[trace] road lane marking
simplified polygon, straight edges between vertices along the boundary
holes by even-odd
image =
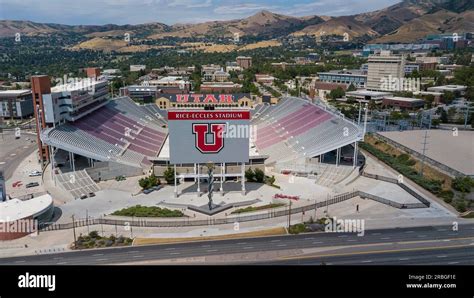
[[[243,247],[243,249],[253,249],[253,247]]]
[[[348,256],[353,255],[376,254],[382,254],[399,252],[412,251],[420,251],[439,250],[440,248],[439,246],[432,246],[434,247],[416,248],[397,249],[387,250],[364,251],[358,252],[345,253],[323,254],[317,255],[297,256],[283,257],[277,258],[282,260],[301,259],[321,258],[325,257]],[[463,244],[459,245],[453,245],[441,247],[440,249],[459,248],[466,247],[470,245],[474,245],[474,243],[467,245]]]
[[[401,258],[398,260],[403,261],[408,260],[411,258]]]
[[[349,239],[346,241],[350,242],[354,242],[358,240],[356,239]]]
[[[383,237],[379,239],[383,240],[387,240],[391,238],[389,237]]]
[[[381,235],[381,233],[371,233],[371,235]]]
[[[103,254],[95,254],[92,256],[103,256]]]
[[[448,264],[452,265],[453,264],[459,264],[459,262],[449,262]]]
[[[134,253],[138,253],[140,251],[131,251],[126,253],[131,253],[129,254]]]
[[[164,249],[168,251],[169,250],[175,250],[175,248],[168,248]]]
[[[177,252],[173,252],[169,254],[173,255],[178,255],[181,253]]]
[[[285,247],[287,245],[285,244],[280,244],[276,246],[280,247]]]
[[[280,242],[282,240],[271,240],[273,241],[269,241],[272,242]]]
[[[361,261],[361,263],[370,263],[373,261],[369,260],[363,260],[365,261]]]
[[[414,233],[414,231],[407,231],[404,233]]]
[[[248,243],[245,242],[240,242],[242,243],[236,243],[239,245],[243,245]]]
[[[104,259],[97,259],[97,261],[105,261],[109,260],[106,258],[102,258]]]
[[[204,248],[211,247],[211,245],[203,245],[200,247]]]
[[[55,263],[58,265],[67,264],[67,262],[57,262],[59,263]]]
[[[312,242],[312,244],[320,244],[324,242],[319,241],[315,241],[317,242]]]
[[[426,235],[418,235],[417,237],[421,238],[426,237],[428,236]]]
[[[447,229],[439,229],[436,231],[447,231]]]
[[[436,257],[440,258],[444,258],[448,256],[446,255],[441,255]]]
[[[211,250],[207,250],[207,252],[217,252],[217,249],[213,249]]]
[[[452,240],[449,239],[444,239],[443,242],[448,242]]]
[[[145,256],[142,255],[136,255],[131,257],[135,258],[140,258]]]
[[[304,238],[304,240],[313,240],[314,238],[315,237],[312,237],[308,238]]]
[[[24,260],[18,260],[20,261],[15,261],[15,263],[23,263],[26,261]]]

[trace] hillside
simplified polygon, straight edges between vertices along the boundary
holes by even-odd
[[[425,15],[421,17],[411,20],[393,32],[384,36],[378,38],[372,41],[374,43],[381,43],[406,42],[404,43],[414,42],[424,37],[429,34],[433,34],[449,32],[461,32],[465,31],[469,28],[474,29],[474,11],[467,11],[460,14],[445,10],[440,10],[434,13]]]
[[[215,21],[196,24],[184,25],[175,25],[171,31],[149,36],[149,38],[157,39],[169,36],[174,37],[204,37],[208,36],[217,37],[225,37],[229,38],[234,36],[234,33],[238,33],[241,37],[250,35],[253,36],[282,36],[300,29],[306,26],[324,22],[323,19],[317,16],[312,16],[304,18],[300,18],[282,15],[263,10],[249,17],[243,19],[227,21]]]
[[[319,36],[322,34],[325,35],[342,35],[347,32],[351,38],[360,37],[366,35],[372,36],[376,36],[379,34],[368,26],[361,23],[355,20],[354,17],[348,16],[343,17],[336,17],[329,20],[323,23],[306,27],[302,30],[293,33],[293,35],[298,36],[304,35]]]
[[[212,48],[201,48],[205,51],[229,51],[241,49],[248,43],[250,48],[262,46],[257,42],[270,40],[270,44],[275,45],[275,40],[289,35],[298,36],[319,36],[323,31],[325,35],[342,35],[347,32],[350,38],[364,37],[365,40],[372,38],[372,42],[413,42],[431,33],[458,32],[474,31],[472,16],[474,9],[474,0],[405,0],[392,6],[372,12],[363,13],[351,16],[341,16],[337,17],[310,15],[303,17],[288,16],[263,10],[246,18],[223,21],[213,21],[195,24],[182,24],[168,25],[157,22],[134,25],[69,25],[38,23],[27,21],[0,20],[0,37],[12,37],[17,33],[32,36],[58,34],[74,36],[74,43],[81,42],[77,44],[67,44],[68,48],[77,49],[89,49],[107,51],[144,51],[148,49],[160,47],[151,45],[137,45],[129,48],[123,39],[125,34],[129,34],[136,44],[149,44],[146,40],[152,40],[156,44],[164,45],[162,41],[166,37],[197,39],[212,39],[213,44]],[[243,45],[236,47],[218,44],[220,38],[233,38],[236,33],[242,38],[246,39]],[[195,42],[204,40],[191,40]]]

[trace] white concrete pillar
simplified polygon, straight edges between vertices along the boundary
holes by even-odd
[[[197,164],[197,188],[198,196],[202,195],[201,194],[200,185],[200,164]]]
[[[174,166],[174,197],[178,197],[177,184],[176,169],[176,163]]]
[[[245,195],[246,194],[245,183],[245,164],[246,163],[242,162],[241,166],[242,188],[242,195]]]

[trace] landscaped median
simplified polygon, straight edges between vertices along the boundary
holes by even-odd
[[[242,208],[234,210],[231,214],[237,214],[249,212],[259,211],[263,210],[276,208],[281,207],[286,205],[282,203],[272,203],[270,204],[265,205],[254,207],[255,206],[251,206],[244,208]]]
[[[171,210],[166,208],[162,208],[154,206],[149,206],[151,207],[145,206],[138,205],[126,208],[114,212],[110,215],[134,217],[184,217],[184,213],[178,210]]]
[[[82,233],[71,247],[73,249],[87,249],[98,248],[111,247],[126,246],[131,245],[133,241],[131,238],[121,236],[115,237],[117,236],[112,235],[108,237],[100,236],[97,231],[93,231],[83,237]]]

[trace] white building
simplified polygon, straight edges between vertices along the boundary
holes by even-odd
[[[368,67],[367,84],[366,86],[367,90],[382,91],[384,90],[383,86],[383,82],[388,80],[391,78],[403,79],[405,75],[405,57],[401,55],[392,55],[390,51],[382,51],[378,54],[370,55],[368,59]]]

